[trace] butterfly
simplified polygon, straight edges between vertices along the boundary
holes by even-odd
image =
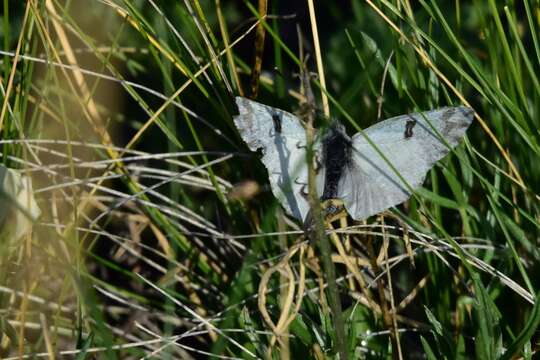
[[[317,193],[321,200],[334,198],[342,200],[349,215],[356,220],[362,220],[404,202],[411,196],[413,191],[422,185],[428,171],[453,148],[457,146],[472,122],[474,113],[470,108],[459,106],[439,109],[394,117],[380,122],[351,137],[347,136],[344,125],[335,120],[325,129],[320,129],[313,145],[315,154]],[[308,173],[306,159],[306,139],[305,130],[299,118],[291,113],[241,97],[235,97],[239,115],[234,117],[234,123],[251,151],[262,150],[262,161],[267,170],[272,191],[287,213],[304,222],[310,209],[307,194]]]

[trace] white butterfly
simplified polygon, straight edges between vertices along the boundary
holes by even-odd
[[[413,190],[422,185],[428,170],[458,144],[473,119],[473,109],[462,107],[447,107],[435,110],[390,118],[374,125],[350,138],[341,124],[335,123],[326,130],[324,136],[318,136],[313,146],[320,166],[317,173],[317,195],[322,198],[338,198],[342,200],[349,214],[356,220],[362,220],[403,202],[411,196]],[[262,160],[268,171],[272,192],[289,214],[303,221],[310,210],[307,198],[306,132],[297,116],[287,112],[238,96],[236,101],[240,113],[233,120],[251,151],[262,149]],[[371,144],[366,140],[366,136],[394,167],[396,172]]]

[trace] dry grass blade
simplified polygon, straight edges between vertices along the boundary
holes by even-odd
[[[78,63],[67,36],[60,22],[60,20],[55,8],[51,0],[46,0],[45,2],[47,10],[51,16],[53,25],[63,50],[63,52],[70,66],[73,66],[73,73],[76,83],[76,87],[72,86],[73,90],[79,90],[88,113],[89,120],[97,134],[100,136],[105,145],[110,146],[113,144],[111,137],[101,120],[96,104],[93,98],[82,73],[77,70],[78,66]],[[109,153],[113,158],[118,156],[110,149],[108,149]],[[57,53],[57,61],[60,62],[59,56]],[[54,49],[52,41],[50,43],[52,48]]]
[[[257,27],[256,32],[254,52],[254,64],[252,68],[251,77],[251,98],[255,99],[258,97],[260,77],[261,71],[264,48],[265,40],[265,29],[262,23],[259,23]],[[267,0],[258,0],[258,7],[259,17],[262,19],[267,16]]]
[[[200,316],[188,307],[182,303],[178,300],[172,297],[140,275],[138,275],[144,282],[169,299],[179,306],[185,311],[191,315],[195,318],[214,330],[227,339],[236,346],[248,355],[254,358],[258,357],[235,340],[231,338],[225,334],[218,328],[210,322]]]
[[[315,56],[316,60],[319,79],[321,86],[321,96],[322,102],[323,112],[326,118],[330,118],[330,111],[329,107],[328,98],[326,94],[326,82],[325,78],[323,62],[321,54],[317,23],[316,21],[315,8],[314,10],[313,0],[307,0],[308,5],[310,18],[311,27],[313,38],[313,42],[315,50]]]

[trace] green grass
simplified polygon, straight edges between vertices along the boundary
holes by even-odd
[[[233,123],[235,94],[249,94],[258,8],[257,1],[95,1],[89,6],[78,1],[3,1],[0,31],[2,49],[0,142],[1,164],[31,176],[42,213],[30,236],[16,240],[0,233],[0,358],[58,358],[61,353],[77,358],[300,358],[336,358],[334,321],[320,287],[324,280],[321,262],[298,243],[304,240],[299,222],[286,216],[272,195],[260,155],[248,152]],[[317,22],[331,115],[343,120],[350,135],[387,117],[450,105],[470,105],[477,115],[462,144],[431,171],[423,187],[407,203],[392,210],[397,217],[371,218],[365,223],[352,223],[338,233],[350,260],[347,267],[334,244],[339,294],[344,314],[348,358],[379,358],[480,359],[534,358],[539,349],[540,201],[540,58],[538,1],[382,1],[316,2]],[[316,72],[308,4],[276,1],[268,3],[268,17],[262,20],[266,36],[258,101],[293,112],[298,109],[300,59],[296,23],[303,33],[310,71]],[[276,324],[287,303],[291,323],[281,329],[278,341],[267,319]],[[229,194],[249,185],[258,187],[258,193],[239,199]],[[312,83],[321,110],[319,79]],[[7,208],[10,201],[0,192],[0,207]],[[411,242],[414,267],[407,251],[406,241]],[[378,263],[369,262],[380,253]]]

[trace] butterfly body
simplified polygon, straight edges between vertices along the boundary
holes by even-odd
[[[317,195],[323,200],[340,198],[348,212],[354,219],[359,220],[369,217],[407,200],[415,189],[421,186],[427,173],[435,163],[457,146],[473,119],[473,110],[465,107],[447,107],[420,113],[400,116],[382,121],[351,137],[347,135],[342,124],[334,122],[321,136],[317,136],[312,149],[322,157],[322,166],[317,173]],[[262,149],[263,155],[262,160],[268,171],[272,192],[289,214],[304,221],[309,211],[309,205],[304,192],[307,184],[306,143],[305,130],[296,115],[238,96],[236,100],[240,113],[234,121],[242,137],[252,151]],[[275,116],[279,116],[280,126],[275,126]]]
[[[337,198],[339,193],[339,187],[340,181],[347,168],[351,163],[352,141],[350,137],[346,134],[344,126],[335,119],[322,138],[322,154],[325,172],[324,175],[324,185],[321,200],[325,200]]]

